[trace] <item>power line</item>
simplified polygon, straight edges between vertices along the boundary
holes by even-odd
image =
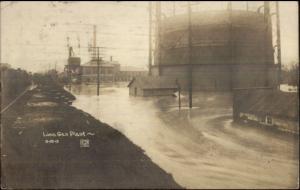
[[[49,44],[14,44],[14,46],[32,46],[37,47],[35,46],[51,47],[62,47],[66,48],[68,46],[66,45]],[[105,49],[126,49],[141,50],[149,50],[146,48],[140,48],[124,47],[118,47],[110,46],[112,47],[106,46],[102,46],[98,48]],[[91,47],[86,46],[80,46],[80,48],[82,48],[87,49]]]

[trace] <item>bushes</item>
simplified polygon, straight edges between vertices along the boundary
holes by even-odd
[[[15,98],[25,90],[31,83],[31,77],[26,71],[19,69],[1,69],[1,99],[2,105],[4,105],[8,103]]]

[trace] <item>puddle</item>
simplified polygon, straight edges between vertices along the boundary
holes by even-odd
[[[35,122],[46,122],[61,121],[62,119],[63,118],[55,117],[40,117],[38,118],[34,118],[30,121]]]
[[[39,102],[35,103],[31,102],[29,102],[28,101],[27,106],[32,107],[53,107],[58,106],[58,104],[54,102]]]
[[[34,94],[33,97],[38,98],[44,98],[45,96],[41,94]]]

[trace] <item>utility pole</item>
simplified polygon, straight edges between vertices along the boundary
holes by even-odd
[[[181,88],[179,82],[179,81],[180,80],[176,79],[177,88],[178,92],[178,103],[179,111],[181,108]]]
[[[277,53],[278,69],[278,85],[280,88],[281,78],[281,46],[280,29],[280,18],[279,3],[280,2],[276,1],[276,25],[277,33],[276,31],[277,35]]]
[[[249,11],[249,4],[247,0],[246,3],[246,10]]]
[[[69,49],[70,46],[70,42],[69,44],[70,39],[68,35],[67,37],[67,46]]]
[[[97,31],[97,26],[95,25],[93,25],[93,36],[94,34],[93,39],[93,45],[94,49],[93,54],[93,58],[97,57],[96,56],[97,39],[96,37]]]
[[[178,89],[179,97],[179,101],[178,99],[179,103],[179,109],[181,109],[181,87],[179,85]]]
[[[96,57],[97,65],[97,96],[99,96],[100,82],[100,55],[99,51],[100,47],[97,47],[97,26],[95,25],[93,25],[93,54],[92,59],[93,61]]]
[[[151,70],[152,68],[152,3],[153,2],[149,1],[149,61],[148,59],[149,63],[148,62],[149,66],[149,71],[148,75],[151,76],[152,74]]]
[[[162,2],[158,1],[156,3],[156,24],[157,28],[156,32],[157,30],[156,36],[157,40],[156,38],[157,48],[157,58],[156,58],[158,62],[158,76],[160,76],[161,72],[161,67],[160,69],[161,63],[161,3]]]
[[[191,4],[192,3],[188,2],[188,56],[189,74],[189,108],[192,108],[192,103],[193,79],[193,74],[192,69],[193,71],[192,64],[192,32],[191,15],[192,13],[191,8]]]
[[[265,82],[264,86],[267,87],[269,84],[267,75],[268,71],[268,67],[270,59],[270,50],[272,49],[269,45],[271,42],[272,44],[272,39],[270,39],[270,37],[272,38],[272,30],[270,22],[270,2],[268,1],[264,1],[264,17],[265,31],[264,48],[264,58],[265,63],[264,67],[265,73]],[[272,53],[273,55],[273,52]]]
[[[100,70],[100,60],[99,51],[99,47],[95,47],[97,48],[97,96],[99,96],[99,92],[100,82],[100,72],[99,74]]]
[[[228,7],[227,7],[229,14],[229,44],[230,50],[229,48],[230,58],[230,74],[231,72],[230,79],[230,90],[233,90],[234,86],[234,76],[233,67],[235,67],[234,62],[234,56],[233,49],[234,47],[233,42],[233,38],[232,33],[233,35],[233,30],[232,13],[232,3],[230,0],[228,3]]]
[[[230,10],[232,10],[232,2],[230,1],[228,1],[227,5],[227,9]]]
[[[272,42],[272,30],[270,14],[270,2],[268,1],[264,1],[264,9],[265,25],[266,29],[265,34],[266,35],[265,42],[267,52],[266,53],[266,63],[269,63],[270,59],[270,52],[271,50],[270,45]]]
[[[68,59],[67,76],[67,80],[69,85],[69,89],[71,92],[71,79],[70,64],[70,58],[72,55],[72,47],[70,45],[70,39],[68,35],[67,38],[67,44],[69,56]]]
[[[80,42],[80,38],[81,37],[77,36],[77,40],[78,44],[79,55],[81,55],[81,54],[80,47],[81,49]]]
[[[67,45],[69,46],[69,52],[68,65],[68,69],[67,73],[68,71],[69,86],[69,90],[71,91],[72,76],[71,66],[70,61],[71,63],[70,59],[72,55],[72,50],[73,52],[72,46]]]

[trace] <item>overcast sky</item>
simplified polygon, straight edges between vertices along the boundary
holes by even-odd
[[[1,2],[1,63],[8,63],[15,68],[19,67],[34,72],[39,71],[43,71],[49,68],[54,68],[55,63],[59,70],[62,70],[67,60],[67,35],[70,39],[69,44],[73,46],[76,54],[82,58],[83,64],[89,60],[87,48],[89,43],[92,43],[93,35],[93,24],[97,24],[97,45],[102,47],[101,52],[103,57],[108,60],[110,55],[122,65],[135,66],[147,68],[148,54],[148,17],[147,2],[78,2],[74,3],[52,2]],[[284,65],[293,61],[298,61],[298,4],[295,0],[294,2],[280,2],[282,49],[282,58]],[[227,5],[223,2],[201,2],[200,6],[194,6],[194,11],[198,11],[212,9],[224,9]],[[173,2],[163,2],[163,10],[167,15],[172,12]],[[186,2],[176,3],[176,10],[178,13],[187,9],[183,6]],[[233,2],[233,8],[240,9],[246,6],[245,2]],[[255,11],[262,2],[249,2],[249,8]]]

